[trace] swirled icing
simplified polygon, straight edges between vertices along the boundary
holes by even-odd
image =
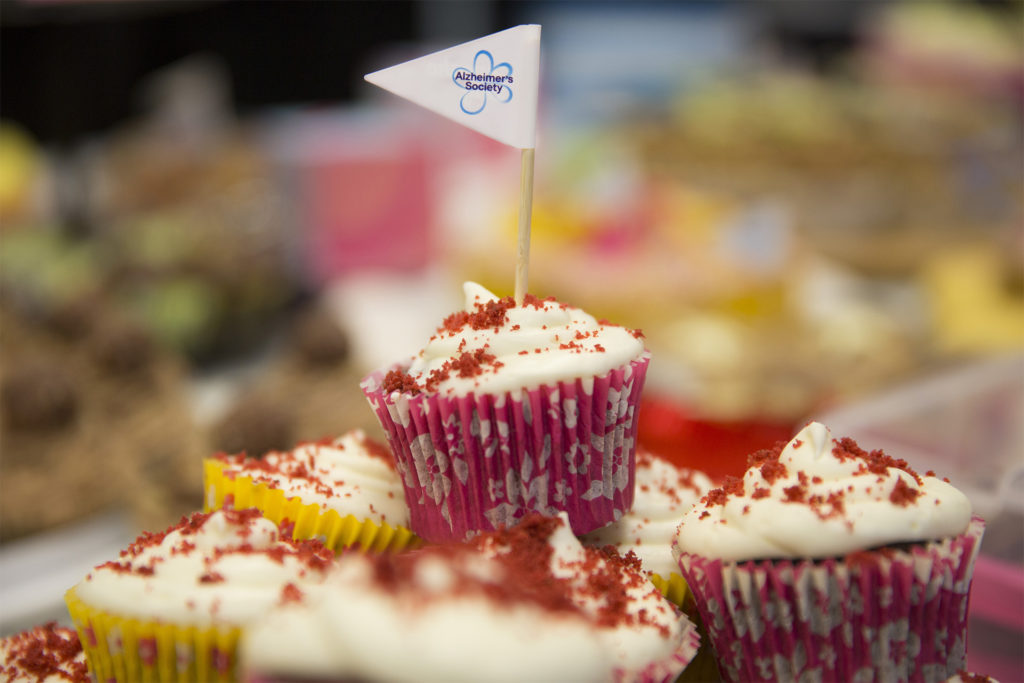
[[[298,497],[306,504],[319,504],[324,510],[333,509],[343,516],[351,514],[358,518],[388,523],[393,526],[407,526],[409,515],[400,478],[395,468],[393,458],[384,445],[372,441],[360,430],[353,430],[330,442],[302,444],[290,451],[268,453],[259,459],[235,455],[220,455],[216,458],[223,464],[226,477],[248,476],[256,483],[265,483],[269,488],[282,490],[287,498]]]
[[[299,587],[320,582],[334,557],[332,552],[316,541],[297,542],[281,536],[277,526],[253,509],[194,514],[162,534],[144,534],[115,560],[97,566],[75,588],[78,597],[89,606],[115,615],[158,620],[181,624],[217,624],[242,625],[280,600],[290,586]]]
[[[467,282],[464,286],[466,310],[450,315],[407,367],[406,374],[419,390],[457,396],[473,392],[502,393],[568,380],[600,376],[641,356],[645,350],[638,332],[597,320],[580,309],[549,299],[541,300],[528,295],[518,307],[510,297],[500,299],[478,284]]]
[[[406,555],[344,556],[325,583],[310,588],[299,600],[276,607],[250,628],[242,647],[244,667],[258,674],[398,681],[607,681],[648,680],[637,674],[656,662],[672,658],[694,633],[693,625],[659,594],[634,564],[581,546],[565,520],[531,516],[513,530],[485,533],[466,545],[433,546]],[[682,661],[667,665],[673,679],[686,664]]]
[[[891,458],[880,451],[866,452],[850,439],[834,439],[826,426],[811,422],[780,450],[755,453],[742,479],[734,479],[707,495],[683,517],[675,538],[677,551],[730,561],[779,558],[818,558],[835,557],[892,544],[940,539],[963,533],[971,519],[971,504],[963,493],[933,474],[918,475],[904,461]]]

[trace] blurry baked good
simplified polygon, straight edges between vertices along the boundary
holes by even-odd
[[[121,508],[134,515],[137,523],[167,523],[200,505],[202,440],[194,426],[189,408],[182,361],[153,345],[144,331],[107,310],[99,309],[80,334],[68,337],[0,298],[0,440],[4,444],[0,465],[0,540],[9,540],[58,525],[71,523],[104,509]]]

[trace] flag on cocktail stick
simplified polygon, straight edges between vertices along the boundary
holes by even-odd
[[[539,71],[540,25],[521,25],[365,75],[367,81],[508,145],[522,149],[535,147]]]
[[[521,25],[365,75],[367,81],[503,143],[522,150],[522,166],[519,223],[519,243],[516,269],[515,298],[520,303],[526,291],[539,80],[540,25]]]

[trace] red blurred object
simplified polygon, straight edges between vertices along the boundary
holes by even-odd
[[[726,476],[742,476],[746,468],[747,456],[758,450],[771,447],[780,441],[788,441],[799,426],[796,422],[766,419],[714,420],[700,417],[675,400],[667,397],[644,397],[639,418],[638,437],[640,445],[677,465],[701,470],[718,482]]]

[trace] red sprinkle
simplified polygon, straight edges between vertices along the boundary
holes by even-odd
[[[288,582],[283,588],[281,593],[280,604],[295,603],[301,602],[303,598],[303,593],[295,584]]]
[[[401,393],[406,393],[414,395],[420,393],[421,390],[417,382],[406,372],[399,370],[391,370],[386,375],[381,384],[381,388],[387,393],[391,393],[397,391]]]
[[[920,495],[924,495],[921,491],[910,487],[902,478],[898,478],[889,498],[892,503],[899,506],[905,507],[914,503]]]
[[[209,571],[199,577],[199,583],[206,584],[217,583],[221,583],[225,581],[225,577],[217,572]]]

